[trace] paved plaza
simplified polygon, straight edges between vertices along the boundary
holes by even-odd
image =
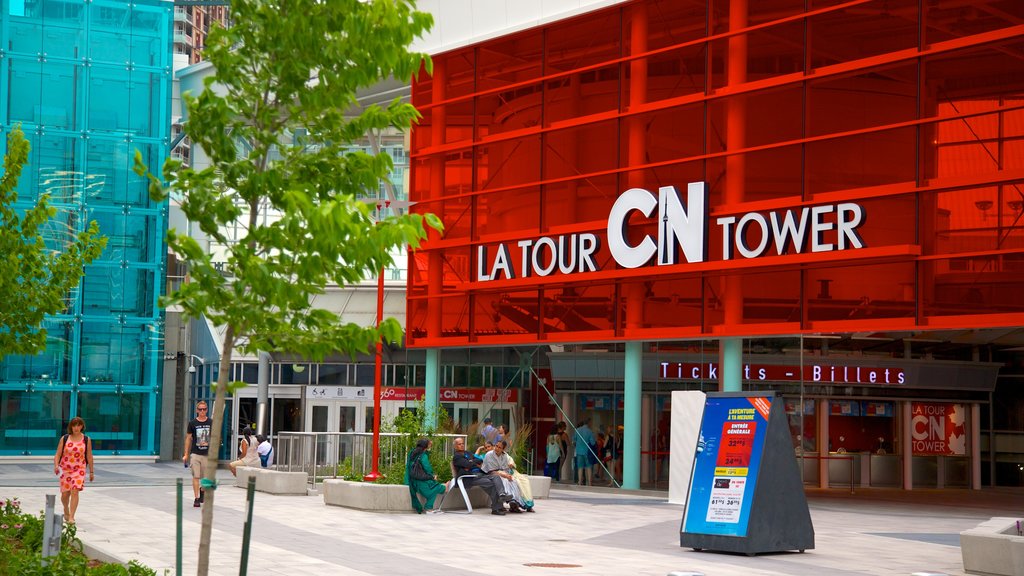
[[[256,495],[249,575],[377,575],[408,574],[446,576],[487,574],[516,575],[667,575],[673,572],[698,572],[709,576],[808,575],[909,575],[919,572],[964,575],[958,533],[996,515],[1021,515],[1024,510],[1024,491],[1017,489],[927,491],[863,490],[851,496],[848,490],[809,490],[810,508],[816,534],[816,549],[805,553],[781,553],[754,557],[692,551],[678,546],[682,506],[667,503],[666,493],[580,489],[556,484],[550,499],[538,501],[536,514],[492,516],[486,508],[471,514],[380,514],[323,505],[322,497]],[[105,559],[138,560],[162,572],[174,573],[175,543],[175,477],[188,478],[181,464],[110,464],[98,462],[96,484],[87,484],[78,513],[79,535],[91,553]],[[238,575],[246,491],[235,487],[229,472],[220,472],[225,485],[217,494],[211,575]],[[42,510],[46,493],[57,493],[52,468],[44,464],[0,464],[0,498],[19,496],[28,510]],[[184,519],[184,574],[194,574],[201,512],[191,507],[191,489],[186,481]]]

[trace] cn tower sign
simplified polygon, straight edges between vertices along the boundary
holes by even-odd
[[[679,264],[681,256],[688,263],[709,262],[708,245],[709,233],[719,235],[722,240],[721,260],[751,259],[769,255],[830,252],[864,248],[865,244],[857,231],[865,219],[864,209],[858,204],[849,202],[719,217],[714,220],[716,229],[709,232],[708,195],[706,182],[687,184],[685,202],[674,186],[659,187],[657,193],[641,188],[632,188],[620,194],[609,212],[605,238],[611,257],[620,268],[633,269],[651,265],[664,266]],[[595,233],[579,233],[517,241],[514,245],[502,243],[491,249],[487,246],[477,246],[476,281],[486,281],[594,272],[600,269],[595,256],[601,248],[602,238]],[[645,218],[657,217],[657,233],[632,241],[629,233],[630,219],[636,213]],[[756,242],[748,243],[750,238],[759,238]]]

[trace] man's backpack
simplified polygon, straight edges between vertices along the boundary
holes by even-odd
[[[271,446],[270,450],[265,454],[259,454],[260,461],[263,468],[267,468],[270,456],[273,452],[273,447]]]
[[[64,434],[61,438],[57,461],[59,465],[62,459],[64,447],[69,436],[68,434]],[[89,455],[91,450],[91,443],[87,435],[83,435],[85,443],[85,451],[86,462],[88,462]]]

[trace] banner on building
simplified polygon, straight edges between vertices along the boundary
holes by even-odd
[[[912,402],[911,407],[911,425],[912,447],[913,455],[945,455],[962,456],[967,454],[966,429],[966,408],[965,404],[925,402]]]

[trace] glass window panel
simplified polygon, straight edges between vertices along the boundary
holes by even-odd
[[[25,455],[34,454],[53,454],[70,418],[70,392],[50,391],[18,391],[0,390],[0,451],[11,451]]]
[[[46,56],[50,58],[56,58],[78,59],[84,55],[84,30],[78,26],[61,26],[53,25],[53,21],[47,17],[47,21],[43,28],[43,40]]]
[[[698,44],[639,59],[640,64],[627,63],[622,66],[623,73],[621,109],[626,111],[635,105],[705,92],[706,59],[706,44]],[[646,81],[642,85],[644,89],[635,100],[633,92],[636,88],[632,81],[635,69],[646,64]]]
[[[637,3],[633,9],[625,11],[623,27],[623,54],[631,54],[633,39],[632,32],[632,23],[637,14],[636,10],[646,7],[646,34],[643,40],[648,50],[663,48],[703,37],[706,30],[706,6],[702,3],[683,3],[676,0],[649,0],[643,3]],[[755,9],[756,3],[751,3],[751,9]]]
[[[712,66],[715,72],[711,76],[712,88],[719,88],[729,84],[729,68],[735,65],[744,70],[745,82],[751,82],[784,75],[802,72],[804,68],[804,47],[802,42],[792,40],[804,37],[804,25],[802,21],[796,21],[756,30],[746,33],[746,61],[738,64],[731,62],[729,55],[729,38],[722,38],[711,43]]]
[[[309,384],[310,378],[310,367],[308,364],[298,363],[294,364],[290,363],[284,363],[280,365],[281,367],[281,384],[293,384],[304,385]]]
[[[930,244],[933,249],[927,253],[946,254],[995,250],[1000,247],[1001,232],[998,226],[1000,211],[1004,209],[1000,204],[999,186],[985,187],[938,192],[933,194],[922,194],[922,211],[921,216],[923,223],[933,231],[934,239]],[[956,260],[953,265],[967,264],[968,260]]]
[[[136,142],[129,143],[126,158],[127,164],[123,166],[127,192],[125,202],[130,205],[143,208],[153,207],[148,188],[149,182],[144,176],[139,176],[133,171],[134,161],[134,155],[136,151],[141,152],[142,160],[153,173],[160,173],[165,159],[166,150],[163,144],[153,144]]]
[[[803,122],[802,87],[798,85],[713,100],[708,105],[709,126],[708,135],[708,152],[715,152],[730,148],[762,146],[767,144],[784,142],[801,138]],[[727,140],[730,115],[734,110],[742,112],[740,120],[745,127],[741,146],[731,145]],[[770,109],[772,113],[764,113]]]
[[[540,163],[536,161],[540,156],[540,135],[488,144],[477,147],[477,189],[483,190],[536,182],[540,176]],[[446,190],[450,190],[450,185],[446,185]]]
[[[124,70],[111,69],[94,66],[90,68],[89,77],[89,102],[87,114],[87,121],[88,129],[95,132],[105,132],[124,131],[129,129],[129,101],[130,85],[128,73]]]
[[[41,104],[42,98],[42,66],[40,62],[25,61],[11,58],[9,62],[10,72],[9,79],[12,95],[8,100],[8,118],[11,123],[23,122],[29,124],[38,124],[43,113]]]
[[[15,17],[10,19],[8,41],[9,51],[13,54],[23,54],[34,58],[43,52],[43,40],[42,27],[37,19]]]
[[[532,128],[539,125],[542,112],[543,84],[537,83],[498,92],[481,95],[476,98],[477,139],[482,139],[490,135]]]
[[[80,30],[84,28],[85,18],[85,5],[82,3],[67,2],[66,0],[41,0],[36,4],[41,6],[45,15],[45,23],[48,27],[51,26],[61,25]]]
[[[539,305],[537,290],[511,292],[477,294],[473,296],[473,314],[474,334],[479,337],[522,334],[535,334],[539,328],[537,313]]]
[[[893,264],[870,264],[857,266],[808,269],[805,276],[804,285],[808,294],[819,294],[823,281],[829,281],[829,298],[809,299],[807,305],[807,320],[817,322],[896,318],[914,318],[916,313],[916,265],[913,261]]]
[[[62,203],[77,202],[81,200],[83,191],[83,180],[81,172],[77,169],[80,156],[78,149],[81,138],[44,133],[39,139],[33,151],[37,157],[39,168],[39,192],[50,194],[51,202]]]
[[[148,394],[82,391],[79,395],[79,414],[86,422],[86,433],[92,441],[94,451],[125,451],[142,450],[147,445],[142,441],[145,430],[143,415],[148,398]]]
[[[632,166],[635,161],[644,164],[682,159],[702,154],[703,126],[705,119],[703,104],[697,104],[623,118],[620,138],[620,166]],[[640,145],[635,151],[631,147],[635,131],[640,136]]]
[[[118,261],[125,259],[133,241],[126,229],[126,216],[122,210],[98,209],[94,207],[88,211],[88,219],[96,221],[103,235],[108,237],[107,246],[100,255],[99,260]]]
[[[82,294],[83,314],[95,316],[111,315],[119,305],[121,292],[125,289],[125,277],[121,268],[108,268],[93,265],[86,267],[82,287]]]
[[[154,304],[153,293],[153,272],[148,270],[140,270],[128,268],[124,270],[123,282],[120,288],[120,296],[113,304],[113,311],[118,314],[124,314],[128,316],[145,317],[152,316]]]
[[[435,95],[435,102],[452,99],[470,94],[475,91],[475,47],[468,47],[451,53],[434,61],[434,77],[441,79],[443,91]]]
[[[542,62],[543,35],[541,28],[535,28],[489,42],[487,46],[479,48],[477,59],[477,91],[481,91],[507,85],[520,83],[538,78],[542,73]]]
[[[540,208],[544,227],[550,229],[568,225],[570,226],[585,222],[594,222],[603,228],[612,205],[620,194],[618,175],[609,174],[553,183],[544,186]]]
[[[546,85],[544,93],[544,125],[549,126],[558,122],[620,109],[619,97],[621,90],[619,79],[619,65],[615,64],[549,80]]]
[[[161,137],[165,131],[163,127],[165,121],[161,116],[167,109],[161,95],[167,93],[164,88],[165,78],[163,72],[150,72],[138,70],[131,71],[129,123],[128,128],[133,134],[143,137]]]
[[[1005,28],[1024,22],[1024,3],[1014,0],[988,0],[983,8],[971,9],[961,5],[938,2],[929,2],[924,4],[925,43],[930,44]]]
[[[43,62],[41,66],[41,78],[45,89],[41,93],[38,106],[34,111],[34,122],[47,128],[70,129],[76,128],[76,106],[80,91],[77,78],[79,69],[76,65],[53,62]]]
[[[534,187],[500,191],[476,196],[477,235],[482,238],[492,235],[518,231],[525,235],[539,231],[540,205],[539,188]]]
[[[807,128],[809,137],[910,121],[917,118],[917,76],[918,68],[916,64],[902,64],[897,66],[868,69],[856,75],[828,78],[809,82],[807,86]]]
[[[73,337],[73,324],[69,322],[47,320],[42,324],[47,331],[46,345],[43,351],[35,355],[9,355],[0,360],[0,382],[41,381],[52,383],[67,383],[69,375],[71,344]]]
[[[131,5],[109,0],[95,0],[89,8],[89,15],[93,29],[98,30],[112,31],[130,33],[131,29]]]
[[[581,68],[614,59],[620,57],[621,21],[620,12],[616,10],[592,13],[580,18],[560,21],[550,26],[546,31],[545,60],[545,73],[549,74],[559,71],[567,71]]]
[[[321,364],[319,367],[319,372],[317,384],[324,385],[338,385],[340,386],[347,385],[347,365],[343,364]]]
[[[712,199],[711,206],[725,201],[725,191],[729,178],[742,178],[742,201],[746,202],[787,198],[799,199],[801,192],[801,174],[804,166],[801,145],[792,145],[741,154],[743,165],[741,170],[729,163],[729,157],[718,157],[707,160],[707,178]]]
[[[131,58],[131,34],[127,32],[109,32],[98,30],[93,30],[90,35],[89,48],[89,56],[95,64],[118,65],[123,73]]]
[[[903,128],[809,143],[806,147],[806,169],[808,190],[810,194],[839,190],[905,182],[914,182],[916,177],[915,146],[917,132],[914,127]]]
[[[108,204],[121,203],[125,197],[126,177],[126,169],[129,156],[127,152],[127,145],[122,141],[110,141],[97,138],[91,138],[86,141],[86,167],[84,179],[86,199],[88,203],[100,202]]]
[[[1024,261],[1018,253],[1014,255],[954,258],[942,260],[927,261],[922,263],[922,281],[926,297],[922,298],[923,315],[930,317],[944,317],[969,315],[1019,313],[1020,305],[1019,277],[1024,267]]]
[[[547,133],[544,138],[542,163],[544,170],[543,176],[544,180],[565,177],[574,177],[615,168],[617,158],[614,143],[618,137],[618,120],[605,121]]]
[[[838,63],[862,59],[868,57],[918,47],[918,0],[888,0],[884,2],[871,2],[854,6],[841,10],[834,10],[808,19],[810,60],[812,69]]]

